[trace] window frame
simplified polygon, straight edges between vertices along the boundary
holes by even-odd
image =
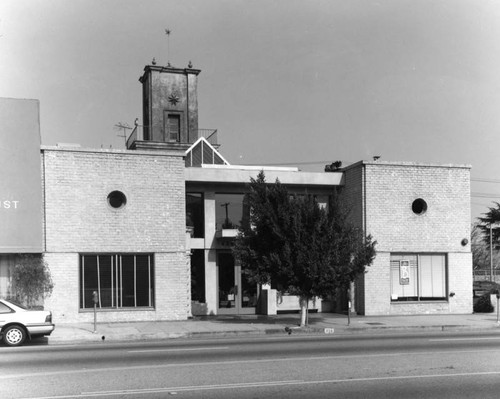
[[[6,314],[15,313],[15,311],[7,305],[3,303],[0,302],[0,314]],[[9,311],[3,311],[3,306],[4,308],[5,309]]]
[[[177,143],[181,143],[182,129],[182,112],[173,112],[165,109],[164,113],[163,124],[163,128],[164,142]],[[170,121],[174,119],[178,122],[177,123],[178,133],[176,138],[174,139],[171,138]]]
[[[123,253],[79,253],[79,311],[93,310],[94,306],[90,299],[93,291],[97,291],[99,301],[96,307],[99,310],[146,310],[155,308],[155,263],[154,254],[150,253],[139,253],[135,254]],[[126,289],[124,283],[124,270],[123,259],[133,262],[133,283],[134,290],[133,297],[134,305],[123,305]],[[147,263],[147,305],[138,304],[138,279],[145,276],[142,273],[138,274],[138,269],[144,267],[144,261],[138,262],[139,257],[144,258]],[[85,286],[86,282],[86,277],[85,262],[86,258],[95,262],[96,268],[95,272],[96,286],[92,287]],[[110,284],[102,283],[102,278],[103,274],[100,268],[101,262],[107,258],[110,260],[109,266],[110,272],[108,276],[103,275],[110,278]],[[106,305],[106,299],[102,299],[104,295],[102,294],[109,290],[110,305]],[[105,267],[109,265],[104,263]]]
[[[216,191],[215,194],[215,217],[216,231],[219,231],[227,229],[237,229],[248,220],[250,214],[250,210],[247,205],[246,197],[247,193],[243,192]],[[225,209],[221,208],[227,204],[228,207],[227,218]],[[232,198],[234,200],[226,202]],[[237,199],[237,203],[233,201]]]
[[[391,303],[396,303],[417,302],[422,303],[431,302],[448,301],[448,286],[449,282],[448,261],[448,257],[446,253],[390,253],[390,289]],[[441,271],[442,277],[442,288],[443,296],[425,296],[424,293],[428,291],[428,285],[424,285],[424,273],[423,269],[428,267],[428,264],[422,260],[429,258],[432,264],[432,257],[442,257]],[[410,285],[409,290],[414,289],[414,295],[407,295],[403,296],[397,295],[395,288],[395,274],[397,274],[400,281],[399,285]],[[401,267],[403,262],[408,262],[409,276],[408,284],[401,284]],[[412,276],[415,278],[415,288],[411,288],[411,280]],[[431,266],[431,274],[434,269],[438,269],[440,265],[433,267]],[[398,267],[399,271],[395,272]],[[415,262],[412,258],[416,258]]]
[[[205,196],[204,192],[198,191],[186,191],[186,227],[193,227],[192,238],[205,238]],[[199,201],[189,201],[188,197],[195,198]]]

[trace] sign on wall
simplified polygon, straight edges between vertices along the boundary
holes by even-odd
[[[410,264],[409,260],[400,260],[400,285],[409,285],[410,281]]]
[[[0,253],[43,253],[42,196],[40,146],[39,111],[39,102],[35,100],[27,100],[0,98]]]

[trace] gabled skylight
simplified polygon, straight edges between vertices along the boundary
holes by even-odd
[[[201,167],[202,164],[221,165],[230,165],[224,158],[204,137],[200,137],[185,153],[185,167]]]

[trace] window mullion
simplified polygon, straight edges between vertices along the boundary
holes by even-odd
[[[83,255],[81,256],[82,268],[82,272],[81,276],[82,282],[82,308],[85,309],[85,268],[85,256]]]
[[[122,309],[123,305],[123,273],[122,262],[122,258],[120,255],[119,259],[120,259],[119,265],[120,263],[120,306]]]
[[[151,278],[151,255],[148,255],[148,293],[149,295],[148,304],[150,308],[152,306],[151,301],[151,289],[152,285]]]
[[[111,284],[111,289],[110,293],[111,299],[111,306],[113,309],[114,305],[114,294],[113,296],[114,288],[114,277],[113,273],[114,267],[113,269],[114,261],[114,256],[111,256],[111,266],[110,270]]]
[[[136,267],[136,259],[137,259],[135,255],[134,256],[134,307],[137,307],[137,284]]]
[[[98,292],[99,308],[101,308],[101,292],[100,275],[100,264],[99,260],[100,258],[101,257],[97,256],[97,273],[98,287]]]
[[[119,287],[120,289],[119,279],[120,273],[119,275],[119,270],[120,256],[118,255],[116,255],[115,277],[116,285],[115,290],[117,291],[115,292],[116,298],[116,304],[117,308],[119,307],[120,293]]]
[[[420,269],[421,267],[421,259],[420,255],[417,254],[417,258],[416,256],[417,262],[417,300],[420,301],[421,299],[421,286],[422,288],[421,279],[422,278],[421,276],[422,274]]]

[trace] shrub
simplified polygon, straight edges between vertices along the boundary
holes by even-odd
[[[473,308],[474,312],[479,313],[490,313],[494,311],[494,307],[491,303],[490,293],[488,292],[481,296],[476,303]]]
[[[15,264],[12,278],[13,278],[17,300],[22,303],[25,303],[28,308],[34,307],[36,302],[41,298],[45,298],[51,294],[54,286],[48,267],[42,255],[36,254],[23,254],[18,257]]]

